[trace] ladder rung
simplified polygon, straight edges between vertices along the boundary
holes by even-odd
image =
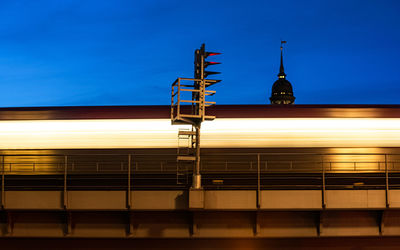
[[[182,89],[181,87],[180,91],[184,91],[193,92],[200,92],[200,90],[194,89]]]
[[[178,139],[181,140],[186,140],[190,139],[191,135],[179,134],[178,135]]]
[[[182,130],[178,132],[178,135],[196,135],[196,132],[194,131],[188,131]]]
[[[196,157],[194,156],[177,156],[177,160],[180,161],[195,161],[196,159]]]
[[[180,100],[181,103],[200,103],[200,101],[190,100]]]
[[[180,114],[181,117],[195,118],[199,118],[202,116],[198,115],[184,114]]]

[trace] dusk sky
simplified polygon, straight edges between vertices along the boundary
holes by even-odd
[[[205,42],[208,50],[224,53],[214,59],[222,65],[213,66],[213,70],[223,72],[215,78],[224,80],[216,86],[217,93],[214,99],[218,104],[268,104],[272,85],[279,71],[280,39],[287,40],[284,52],[284,62],[287,79],[292,83],[297,104],[400,104],[400,0],[347,0],[325,1],[321,0],[257,1],[189,1],[167,0],[126,1],[28,0],[0,0],[0,80],[1,92],[0,107],[103,105],[170,105],[170,86],[177,77],[193,77],[193,51]]]

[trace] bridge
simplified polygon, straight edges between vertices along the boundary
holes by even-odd
[[[51,237],[55,238],[182,239],[222,239],[231,238],[247,240],[304,237],[365,237],[400,236],[400,152],[397,139],[399,134],[398,107],[292,107],[282,113],[271,107],[247,119],[274,114],[275,117],[263,117],[269,119],[285,116],[291,119],[340,119],[346,124],[350,119],[371,119],[378,127],[362,127],[358,133],[356,127],[332,128],[327,136],[315,135],[311,139],[301,136],[311,131],[296,131],[291,134],[295,140],[310,143],[303,147],[295,146],[276,147],[274,143],[288,143],[284,137],[276,137],[272,147],[253,147],[257,136],[274,135],[274,131],[258,130],[256,136],[249,131],[246,135],[234,134],[232,126],[229,134],[224,134],[249,145],[226,147],[213,146],[202,148],[201,159],[202,189],[191,189],[193,168],[176,163],[176,148],[148,144],[176,140],[176,131],[169,132],[160,128],[150,141],[143,140],[144,132],[135,132],[133,128],[125,128],[121,147],[114,146],[116,142],[109,139],[117,131],[105,126],[105,133],[99,133],[99,127],[95,126],[83,132],[59,127],[49,127],[54,134],[42,134],[36,131],[31,137],[43,140],[43,144],[38,143],[34,148],[25,146],[36,142],[15,132],[15,126],[4,127],[0,136],[2,148],[0,154],[1,180],[1,197],[0,236],[5,238],[24,237],[34,238]],[[27,110],[1,110],[0,126],[10,121],[19,124],[31,124],[36,121],[67,121],[71,125],[75,121],[122,120],[165,119],[163,108],[157,107],[149,108],[138,118],[138,108],[105,107],[101,113],[97,107],[93,108],[71,108],[67,111],[61,109]],[[338,135],[353,138],[342,147],[330,143]],[[215,131],[205,132],[205,143],[215,145]],[[223,107],[223,111],[214,110],[217,117],[229,116],[229,107]],[[7,139],[15,148],[5,147]],[[96,142],[97,148],[84,146]],[[137,145],[139,139],[145,142],[145,146]],[[383,128],[380,124],[375,121],[386,121]],[[54,148],[40,147],[53,144]],[[60,147],[64,142],[67,147]],[[34,129],[36,125],[26,129]]]
[[[177,173],[175,155],[170,150],[149,154],[137,152],[124,152],[117,154],[93,154],[46,155],[36,151],[31,154],[9,154],[1,156],[2,162],[1,195],[3,236],[26,237],[153,237],[161,238],[258,237],[375,236],[384,235],[398,235],[400,232],[396,223],[399,213],[396,209],[400,208],[400,154],[359,154],[290,153],[286,152],[274,153],[236,153],[205,151],[202,164],[203,190],[191,190],[191,169]]]

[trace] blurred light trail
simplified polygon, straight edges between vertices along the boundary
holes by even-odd
[[[219,148],[240,148],[297,147],[400,147],[400,119],[392,118],[276,118],[254,119],[236,119],[217,119],[211,122],[204,122],[202,130],[202,147]],[[177,148],[177,135],[179,126],[172,126],[169,119],[106,119],[102,120],[49,120],[27,121],[0,121],[0,149],[63,149],[104,148]]]

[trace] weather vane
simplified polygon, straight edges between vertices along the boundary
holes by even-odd
[[[280,49],[283,50],[283,44],[287,43],[287,41],[281,40],[281,45]]]

